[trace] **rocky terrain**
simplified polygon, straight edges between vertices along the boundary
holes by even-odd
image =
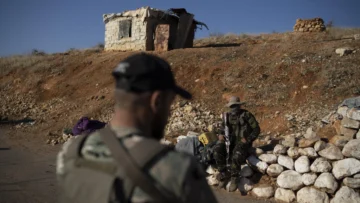
[[[228,98],[233,95],[238,96],[246,103],[245,108],[252,112],[260,123],[261,135],[253,145],[258,148],[249,159],[249,166],[244,166],[243,177],[239,186],[240,191],[261,197],[278,199],[289,202],[293,201],[306,202],[310,193],[319,202],[336,201],[345,194],[350,197],[357,197],[359,190],[355,187],[359,171],[342,167],[356,165],[359,158],[346,149],[352,148],[357,141],[343,136],[354,133],[354,123],[350,122],[346,126],[333,112],[350,119],[342,108],[338,113],[338,106],[345,98],[360,96],[360,42],[353,32],[351,38],[333,37],[344,35],[325,31],[321,33],[277,33],[252,36],[242,35],[226,35],[197,40],[194,48],[159,53],[150,52],[164,58],[172,65],[178,83],[194,94],[194,101],[184,101],[178,98],[172,108],[172,114],[166,130],[166,140],[175,141],[177,136],[184,135],[189,131],[201,132],[210,131],[216,127]],[[73,127],[77,120],[84,116],[107,122],[111,117],[114,102],[112,92],[114,87],[110,72],[121,60],[134,53],[130,52],[106,52],[96,49],[72,50],[64,53],[48,54],[38,54],[0,58],[0,128],[12,128],[8,136],[17,143],[24,143],[28,140],[36,140],[40,146],[48,144],[55,145],[65,142],[69,137],[62,132]],[[261,150],[264,145],[271,145],[276,148],[269,150]]]

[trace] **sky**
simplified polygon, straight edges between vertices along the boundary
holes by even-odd
[[[186,8],[188,12],[195,14],[196,19],[206,23],[210,30],[197,30],[196,38],[208,37],[210,33],[233,33],[237,34],[244,33],[254,34],[291,31],[297,18],[306,18],[321,17],[327,22],[332,20],[335,26],[344,27],[360,27],[360,0],[230,0],[127,0],[7,0],[0,0],[0,56],[30,53],[34,48],[48,53],[63,52],[71,48],[81,49],[91,47],[104,42],[104,31],[105,27],[102,18],[102,14],[121,12],[125,10],[133,10],[145,6],[166,10],[170,8]]]

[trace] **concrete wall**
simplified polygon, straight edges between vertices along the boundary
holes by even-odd
[[[111,20],[105,24],[105,50],[120,50],[124,51],[131,50],[145,50],[146,48],[146,34],[147,22],[142,22],[143,19],[135,17],[121,17]],[[119,22],[123,20],[132,20],[131,32],[131,36],[132,37],[119,39]]]

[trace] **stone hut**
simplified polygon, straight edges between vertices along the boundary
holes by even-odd
[[[148,7],[144,7],[131,11],[125,11],[121,13],[105,14],[103,16],[103,20],[105,24],[105,50],[120,50],[124,51],[131,50],[136,50],[151,51],[149,50],[165,51],[173,49],[193,47],[193,40],[195,35],[195,31],[198,26],[203,26],[208,27],[203,23],[196,21],[193,14],[189,13],[184,9],[171,9],[164,11]]]

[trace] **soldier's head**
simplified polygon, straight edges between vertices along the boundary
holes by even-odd
[[[191,99],[191,94],[185,90],[178,86],[177,86],[169,64],[164,60],[158,57],[149,54],[141,53],[129,57],[124,60],[114,69],[113,74],[116,82],[115,99],[116,101],[115,114],[118,113],[121,118],[117,118],[126,123],[126,119],[131,119],[131,122],[137,122],[128,124],[131,125],[135,125],[142,128],[149,134],[159,139],[163,136],[164,129],[167,123],[168,118],[170,114],[170,107],[174,99],[176,94],[181,96],[186,99]]]
[[[235,96],[231,96],[233,97],[230,97],[229,102],[226,106],[232,109],[240,109],[241,107],[242,104],[243,106],[244,102],[241,102],[239,97]]]

